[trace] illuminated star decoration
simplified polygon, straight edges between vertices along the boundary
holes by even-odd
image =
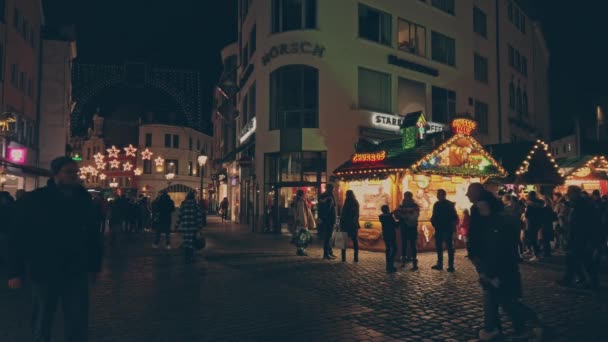
[[[102,173],[102,174],[99,175],[99,179],[101,180],[105,180],[107,176],[106,175]]]
[[[108,153],[110,158],[117,158],[120,151],[119,149],[118,149],[114,146],[111,147],[113,148],[107,150]]]
[[[110,167],[114,169],[119,168],[120,164],[120,161],[116,160],[112,160],[111,162],[110,160]]]
[[[140,176],[142,174],[142,170],[140,168],[136,168],[134,171],[134,173],[136,176]]]
[[[88,171],[88,167],[81,167],[80,169],[80,173],[81,175],[85,175]]]
[[[98,153],[94,155],[95,162],[98,163],[98,164],[103,162],[104,160],[104,155],[99,152]]]
[[[129,146],[124,148],[125,152],[126,152],[126,156],[131,156],[135,157],[136,155],[137,148],[135,148],[131,145],[133,144],[129,144]]]
[[[96,176],[98,175],[98,171],[97,170],[93,168],[90,172],[90,173],[92,176]]]
[[[151,156],[154,154],[148,150],[150,149],[147,149],[142,152],[141,151],[142,160],[151,160]]]
[[[159,157],[154,160],[156,166],[162,166],[164,163],[164,159],[159,156]]]
[[[97,162],[96,164],[98,169],[101,170],[105,169],[105,168],[107,164],[108,163],[102,162]]]
[[[129,162],[128,161],[124,163],[123,166],[124,171],[131,171],[133,167],[133,165]]]

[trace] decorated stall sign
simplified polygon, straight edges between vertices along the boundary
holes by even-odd
[[[358,153],[353,155],[351,159],[352,163],[376,162],[378,162],[382,161],[386,159],[386,151],[378,151],[380,152],[370,153]]]
[[[23,148],[10,148],[9,146],[8,151],[8,160],[11,162],[18,164],[22,164],[26,162],[27,149]]]
[[[473,134],[476,130],[478,125],[476,121],[469,119],[460,118],[458,119],[454,119],[452,122],[452,130],[454,134],[460,134],[469,135]]]

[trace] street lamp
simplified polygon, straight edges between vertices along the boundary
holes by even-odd
[[[200,193],[199,195],[201,202],[203,198],[203,185],[204,187],[203,180],[204,182],[203,176],[204,174],[203,169],[207,161],[208,157],[205,155],[199,155],[197,161],[198,159],[198,164],[200,168],[199,170],[200,184]]]

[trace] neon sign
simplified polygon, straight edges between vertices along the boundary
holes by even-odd
[[[459,134],[470,135],[476,131],[478,125],[476,121],[470,119],[466,119],[461,118],[457,119],[452,120],[452,130],[454,134]]]
[[[353,155],[350,162],[355,163],[374,162],[378,162],[382,161],[386,159],[386,151],[379,151],[381,152],[371,153],[358,153]]]
[[[11,162],[18,164],[22,164],[26,162],[26,158],[27,152],[25,148],[8,148],[8,160]]]

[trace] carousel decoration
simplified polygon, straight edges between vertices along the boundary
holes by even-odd
[[[141,151],[142,160],[151,160],[151,156],[154,154],[146,148],[142,153]]]
[[[133,147],[132,144],[129,144],[129,146],[124,148],[125,152],[126,152],[126,156],[129,156],[136,157],[137,148]]]
[[[120,164],[120,161],[116,160],[112,160],[111,162],[110,160],[110,166],[112,169],[116,169],[119,168]]]
[[[121,151],[114,146],[111,147],[113,148],[107,149],[107,153],[108,152],[110,158],[118,158],[118,155],[120,152]]]

